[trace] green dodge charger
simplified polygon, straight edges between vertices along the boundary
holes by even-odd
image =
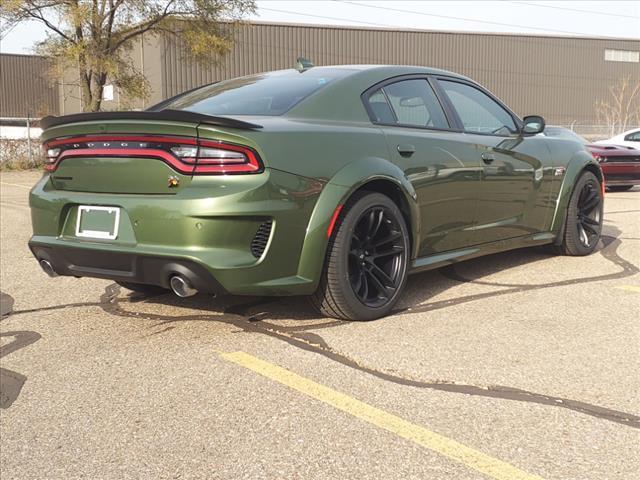
[[[30,193],[33,233],[29,247],[47,274],[110,279],[133,291],[171,289],[175,294],[308,295],[321,314],[344,319],[369,320],[387,315],[400,296],[408,274],[495,252],[547,243],[565,255],[586,255],[595,250],[602,230],[604,184],[600,167],[583,145],[576,141],[540,136],[545,121],[537,115],[521,119],[487,90],[467,78],[450,72],[419,67],[358,65],[291,69],[232,79],[185,92],[145,111],[90,113],[42,119],[46,172]]]

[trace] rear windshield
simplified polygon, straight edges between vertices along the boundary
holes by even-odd
[[[156,106],[151,110],[168,109],[184,110],[209,115],[281,115],[305,98],[335,80],[346,76],[353,71],[346,69],[312,68],[303,72],[295,70],[286,70],[237,78],[206,86],[173,98]]]

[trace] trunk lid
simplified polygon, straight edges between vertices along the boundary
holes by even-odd
[[[45,118],[41,122],[45,129],[41,138],[46,149],[60,149],[59,158],[50,176],[52,185],[56,190],[121,194],[153,194],[174,195],[190,185],[193,180],[193,167],[180,162],[168,149],[172,143],[197,145],[198,126],[206,124],[210,136],[212,130],[217,141],[246,144],[248,139],[234,132],[261,126],[232,119],[180,112],[176,113],[168,112],[105,112]]]

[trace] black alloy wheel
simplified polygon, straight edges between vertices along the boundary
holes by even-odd
[[[325,316],[349,320],[371,320],[385,316],[391,311],[400,295],[405,283],[409,263],[410,245],[409,233],[404,217],[398,206],[388,197],[379,193],[363,191],[353,195],[344,206],[339,215],[329,241],[325,264],[318,288],[311,298],[312,305]]]
[[[366,306],[372,308],[377,308],[389,302],[402,283],[405,258],[405,244],[402,231],[398,221],[387,207],[381,206],[374,206],[363,213],[358,220],[351,237],[348,265],[349,279],[352,290],[361,302]]]
[[[601,230],[601,188],[599,183],[591,181],[585,183],[580,192],[577,204],[577,221],[580,241],[584,247],[588,248],[599,239]]]
[[[603,198],[602,185],[599,179],[590,171],[584,171],[576,182],[567,207],[565,225],[560,244],[557,244],[556,249],[560,254],[578,256],[587,255],[593,252],[597,246],[602,232],[603,214]]]

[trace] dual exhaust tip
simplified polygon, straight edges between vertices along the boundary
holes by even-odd
[[[181,275],[175,275],[170,278],[170,287],[173,293],[179,297],[184,298],[191,297],[198,293],[198,291],[187,278]],[[43,259],[39,262],[42,269],[49,277],[53,278],[58,276],[49,260]]]

